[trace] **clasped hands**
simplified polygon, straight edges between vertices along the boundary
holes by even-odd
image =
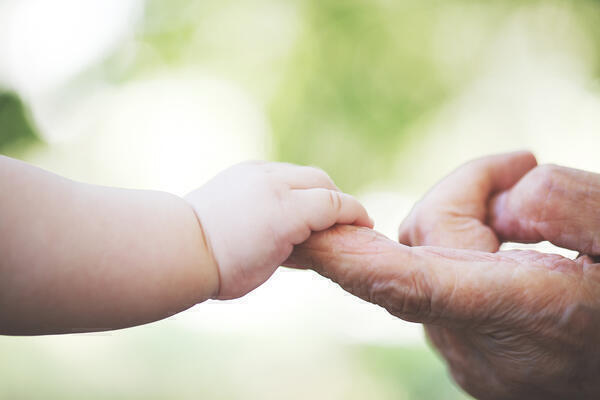
[[[447,361],[453,377],[467,392],[480,399],[518,399],[600,398],[600,266],[593,257],[600,255],[600,175],[551,165],[538,166],[533,155],[526,151],[483,158],[463,165],[436,185],[414,208],[399,229],[399,244],[370,229],[352,226],[338,226],[312,235],[310,239],[295,249],[287,264],[312,268],[358,297],[386,308],[391,314],[405,320],[424,323],[429,339]],[[546,240],[561,247],[580,252],[580,256],[573,260],[557,255],[528,250],[499,251],[500,243],[508,241],[531,243]]]
[[[468,392],[481,399],[600,399],[600,266],[593,257],[600,256],[600,175],[554,166],[538,166],[532,154],[523,152],[483,158],[466,164],[440,182],[420,201],[400,227],[399,244],[377,233],[365,208],[353,197],[340,191],[326,173],[317,169],[277,163],[250,162],[231,167],[183,198],[163,192],[109,188],[72,181],[0,155],[0,329],[0,334],[21,335],[68,333],[119,329],[162,319],[209,298],[228,299],[243,296],[267,280],[280,264],[311,268],[339,283],[346,290],[406,320],[424,323],[429,337],[446,360],[455,379]],[[544,240],[581,253],[576,260],[534,251],[498,251],[502,241],[538,242]]]

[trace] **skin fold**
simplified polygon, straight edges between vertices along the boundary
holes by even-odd
[[[535,241],[548,240],[559,245],[595,255],[598,247],[597,234],[600,230],[594,210],[598,210],[596,191],[600,184],[599,175],[553,166],[536,166],[535,158],[529,153],[522,152],[484,158],[465,164],[435,186],[416,206],[400,227],[400,245],[369,229],[339,226],[313,235],[306,243],[297,247],[288,264],[310,266],[351,293],[385,308],[392,314],[405,320],[424,323],[431,342],[445,359],[455,380],[470,394],[480,399],[600,399],[600,266],[588,254],[572,260],[556,255],[530,251],[497,251],[503,240]]]

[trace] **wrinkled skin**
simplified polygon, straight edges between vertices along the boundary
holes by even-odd
[[[535,167],[536,161],[530,153],[515,153],[476,160],[461,167],[431,190],[415,207],[400,229],[400,245],[369,229],[340,226],[314,235],[294,252],[288,263],[310,267],[340,284],[344,289],[368,301],[381,305],[394,315],[406,320],[425,323],[431,341],[447,361],[454,378],[467,392],[480,399],[600,399],[600,267],[588,254],[572,260],[560,256],[532,251],[497,251],[502,240],[518,240],[528,242],[543,240],[598,256],[600,224],[595,210],[599,210],[600,176],[553,166]]]

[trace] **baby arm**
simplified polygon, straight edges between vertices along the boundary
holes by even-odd
[[[325,229],[336,223],[371,225],[365,210],[352,197],[338,192],[326,174],[311,168],[271,163],[247,163],[230,168],[184,199],[161,192],[115,189],[73,182],[15,160],[0,156],[0,334],[44,334],[109,330],[142,324],[167,317],[209,298],[230,298],[242,296],[265,281],[290,254],[294,246],[309,237],[311,231]]]
[[[172,315],[212,296],[218,286],[217,269],[192,208],[181,198],[160,192],[116,189],[77,183],[9,158],[0,157],[0,334],[41,334],[108,330],[142,324]]]

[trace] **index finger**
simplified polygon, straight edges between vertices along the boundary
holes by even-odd
[[[504,241],[535,242],[546,240],[558,246],[578,251],[585,254],[600,255],[600,174],[552,165],[544,165],[536,168],[523,177],[513,188],[499,194],[491,200],[488,221],[490,225]]]

